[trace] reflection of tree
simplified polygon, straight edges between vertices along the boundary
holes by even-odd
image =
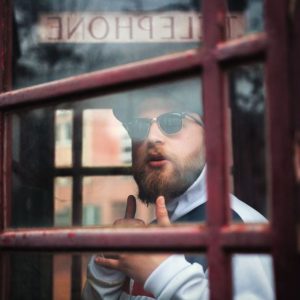
[[[15,42],[14,48],[16,49],[20,48],[21,55],[16,65],[15,72],[16,76],[15,80],[17,85],[25,86],[29,84],[35,84],[60,78],[64,76],[74,74],[74,66],[78,66],[82,61],[81,56],[76,53],[75,48],[71,45],[49,44],[42,44],[38,42],[37,33],[37,25],[40,12],[47,12],[62,8],[60,3],[64,3],[64,1],[53,2],[49,0],[43,1],[23,1],[19,0],[15,2],[15,12],[17,27],[18,38]]]
[[[258,64],[240,67],[233,70],[230,75],[231,91],[232,129],[233,166],[234,186],[235,194],[241,199],[262,213],[266,213],[266,178],[265,167],[266,163],[265,152],[265,113],[263,78],[263,66]]]
[[[29,85],[36,84],[62,78],[68,76],[84,73],[155,56],[178,51],[189,49],[195,45],[169,43],[159,44],[120,44],[116,45],[112,44],[85,43],[77,44],[64,44],[60,43],[46,44],[40,43],[38,39],[38,23],[40,14],[71,12],[96,12],[111,11],[122,12],[159,11],[178,10],[185,11],[199,7],[199,1],[195,0],[151,0],[153,1],[139,0],[121,1],[75,0],[56,1],[48,0],[15,0],[14,7],[17,26],[17,31],[14,49],[20,48],[20,57],[15,51],[14,56],[16,60],[15,75],[15,87],[23,87]]]
[[[228,10],[231,12],[236,12],[244,14],[246,18],[247,22],[247,23],[246,33],[263,31],[263,0],[238,0],[240,1],[233,0],[229,0],[228,3]]]
[[[263,71],[261,65],[254,65],[256,66],[238,68],[234,73],[234,77],[236,81],[235,87],[235,98],[236,104],[241,110],[245,112],[256,113],[262,113],[264,110],[264,100],[263,77]]]
[[[101,49],[99,46],[96,51],[92,45],[84,44],[85,45],[63,44],[56,43],[50,44],[43,44],[39,43],[37,35],[37,26],[40,13],[56,13],[75,11],[95,11],[95,6],[99,4],[94,1],[53,1],[49,0],[37,1],[29,0],[25,1],[21,0],[15,0],[15,12],[17,27],[17,38],[15,42],[14,49],[20,48],[20,57],[15,51],[14,55],[15,59],[19,58],[16,63],[15,72],[15,84],[17,87],[41,83],[93,70],[97,67],[96,61],[100,61],[101,53]]]
[[[65,75],[72,75],[74,70],[73,69],[75,64],[80,64],[83,58],[79,54],[74,51],[74,48],[67,45],[44,44],[34,48],[33,50],[36,54],[36,63],[45,63],[48,69],[47,73],[49,77],[47,81],[53,80],[53,74],[62,72],[61,73]]]

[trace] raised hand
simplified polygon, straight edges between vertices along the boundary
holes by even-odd
[[[121,253],[117,254],[102,256],[97,256],[94,261],[101,266],[121,271],[130,277],[139,282],[143,284],[149,276],[169,255],[163,254],[136,254]],[[134,219],[136,207],[136,200],[134,196],[129,196],[127,200],[127,205],[124,219],[120,219],[114,222],[114,226],[145,226],[145,224],[142,220]],[[158,225],[167,226],[171,224],[165,204],[165,200],[163,196],[159,196],[156,201],[156,205],[155,209],[157,221]]]
[[[129,195],[127,199],[127,203],[125,213],[124,218],[116,220],[113,224],[113,225],[118,227],[127,226],[131,227],[132,226],[134,227],[145,226],[145,222],[140,219],[135,219],[136,207],[136,199],[133,195]]]

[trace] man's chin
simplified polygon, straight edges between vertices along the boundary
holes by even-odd
[[[172,176],[173,168],[172,170],[172,165],[169,163],[163,163],[163,164],[155,166],[147,164],[145,168],[144,173],[147,177],[150,176],[160,176],[162,179],[169,178],[169,176]]]

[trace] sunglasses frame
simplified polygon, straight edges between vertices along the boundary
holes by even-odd
[[[148,135],[151,127],[153,123],[157,123],[159,128],[163,134],[169,136],[177,133],[182,129],[183,125],[183,119],[188,117],[199,125],[203,127],[204,125],[202,121],[203,120],[199,120],[187,112],[169,112],[161,114],[157,117],[153,118],[135,118],[134,121],[127,122],[123,122],[123,125],[132,139],[139,140],[144,140]],[[162,128],[159,120],[164,116],[167,115],[171,115],[169,114],[178,116],[181,120],[181,124],[180,129],[173,133],[168,133]],[[146,133],[144,137],[140,138],[134,137],[132,133],[132,128],[137,120],[147,120],[148,124],[149,125]]]

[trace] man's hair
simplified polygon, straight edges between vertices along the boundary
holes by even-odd
[[[148,109],[166,106],[171,107],[173,111],[180,112],[178,111],[194,112],[203,115],[201,85],[200,79],[194,77],[179,81],[156,85],[132,91],[119,95],[118,99],[114,105],[113,112],[116,118],[123,123],[132,120],[136,115],[139,108]]]

